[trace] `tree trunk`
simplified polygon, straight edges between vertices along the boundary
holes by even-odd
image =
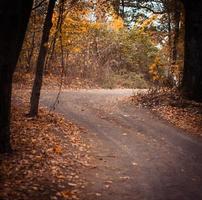
[[[34,26],[32,35],[31,44],[30,50],[28,52],[27,62],[26,71],[28,72],[32,71],[32,60],[35,48],[35,44],[36,32],[36,26],[35,28],[36,20],[36,13],[34,13],[33,16],[33,22],[31,23],[35,24],[32,26]]]
[[[177,49],[180,33],[180,25],[181,9],[181,5],[179,1],[175,1],[174,4],[174,32],[173,38],[172,53],[172,65],[176,65],[177,60],[178,56],[178,49]]]
[[[184,1],[185,7],[185,50],[184,69],[182,85],[182,89],[184,96],[193,100],[200,101],[202,101],[202,25],[201,27],[202,21],[202,2],[201,0],[195,1],[190,1],[186,0],[188,1]]]
[[[12,78],[17,62],[22,46],[27,26],[31,11],[32,5],[32,0],[14,0],[16,1],[0,0],[0,25],[1,29],[0,34],[0,153],[7,153],[11,151],[10,138],[10,118],[11,102],[12,82]]]
[[[170,11],[167,13],[168,17],[168,38],[169,52],[169,63],[171,66],[172,60],[172,37],[171,22],[171,15]]]
[[[46,55],[47,55],[47,48],[50,32],[52,25],[52,18],[54,10],[56,0],[49,0],[48,10],[47,13],[44,24],[42,37],[39,54],[37,62],[35,77],[34,83],[33,85],[31,97],[30,102],[30,110],[29,115],[32,117],[37,116],[38,112],[39,101],[40,97],[40,93],[42,85],[44,68]]]
[[[11,151],[10,138],[10,120],[11,100],[12,82],[12,77],[13,73],[10,70],[8,66],[5,66],[4,69],[1,69],[0,80],[0,103],[0,125],[1,123],[0,130],[0,152],[2,153],[9,152]]]

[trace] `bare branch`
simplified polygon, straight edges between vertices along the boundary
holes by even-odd
[[[41,6],[46,0],[42,0],[42,1],[32,8],[32,10],[34,10]]]

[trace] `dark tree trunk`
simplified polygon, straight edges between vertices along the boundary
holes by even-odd
[[[8,66],[5,66],[4,69],[1,69],[0,80],[0,123],[0,152],[3,153],[7,153],[11,151],[10,138],[10,118],[11,100],[12,82],[12,76],[13,74],[11,70]]]
[[[31,11],[32,5],[32,0],[14,0],[16,1],[0,0],[0,25],[1,29],[0,34],[0,153],[6,153],[11,151],[10,138],[10,118],[11,102],[12,82],[12,78],[17,62],[22,46],[27,26]]]
[[[200,101],[202,101],[202,0],[193,1],[187,0],[185,2],[184,0],[185,10],[185,54],[183,79],[182,84],[183,95],[193,100]]]
[[[174,32],[173,38],[172,55],[172,65],[176,65],[177,60],[178,56],[178,51],[177,47],[179,39],[180,33],[180,25],[181,9],[181,5],[179,1],[175,1],[174,4]]]
[[[39,54],[37,62],[35,77],[34,83],[33,85],[31,97],[30,102],[30,110],[29,115],[33,117],[36,116],[37,116],[38,112],[39,101],[40,97],[40,93],[42,85],[43,75],[44,70],[45,60],[47,53],[47,46],[49,38],[50,32],[52,25],[52,18],[54,10],[56,0],[49,0],[48,10],[47,13],[44,24],[42,37]]]

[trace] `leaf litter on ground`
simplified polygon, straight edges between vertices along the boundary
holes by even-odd
[[[82,130],[72,123],[64,119],[61,115],[54,113],[49,113],[47,109],[44,108],[40,109],[39,116],[36,118],[27,118],[25,114],[29,108],[26,103],[27,97],[24,93],[23,98],[19,101],[20,97],[15,94],[14,97],[12,109],[12,119],[11,138],[14,151],[12,155],[5,155],[0,158],[1,163],[0,170],[0,199],[7,200],[54,200],[79,199],[79,197],[87,183],[81,177],[81,171],[89,167],[90,158],[88,154],[90,148],[81,138]]]
[[[186,131],[188,133],[200,137],[202,136],[202,103],[200,103],[183,98],[179,91],[175,89],[171,89],[163,88],[159,90],[151,90],[147,93],[145,94],[133,95],[132,100],[135,104],[149,109],[158,116],[163,119],[166,120],[175,126],[181,129]]]

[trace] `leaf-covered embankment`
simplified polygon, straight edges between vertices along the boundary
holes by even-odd
[[[160,117],[168,121],[177,127],[182,129],[189,133],[193,134],[197,136],[202,136],[202,103],[199,103],[192,101],[187,100],[183,98],[179,92],[175,90],[171,90],[163,89],[164,90],[155,91],[151,91],[146,94],[142,95],[136,95],[132,97],[132,101],[141,106],[148,108]]]
[[[15,100],[12,110],[12,144],[14,151],[12,155],[1,157],[1,163],[0,170],[1,174],[0,199],[13,200],[36,200],[41,199],[45,200],[68,199],[79,199],[79,195],[86,184],[84,180],[82,180],[81,175],[82,169],[89,167],[89,159],[88,154],[89,148],[83,141],[81,137],[83,131],[70,122],[66,121],[62,116],[53,113],[49,113],[46,109],[40,109],[40,114],[38,118],[27,118],[25,114],[27,110],[27,105],[26,107],[23,99],[23,103]]]

